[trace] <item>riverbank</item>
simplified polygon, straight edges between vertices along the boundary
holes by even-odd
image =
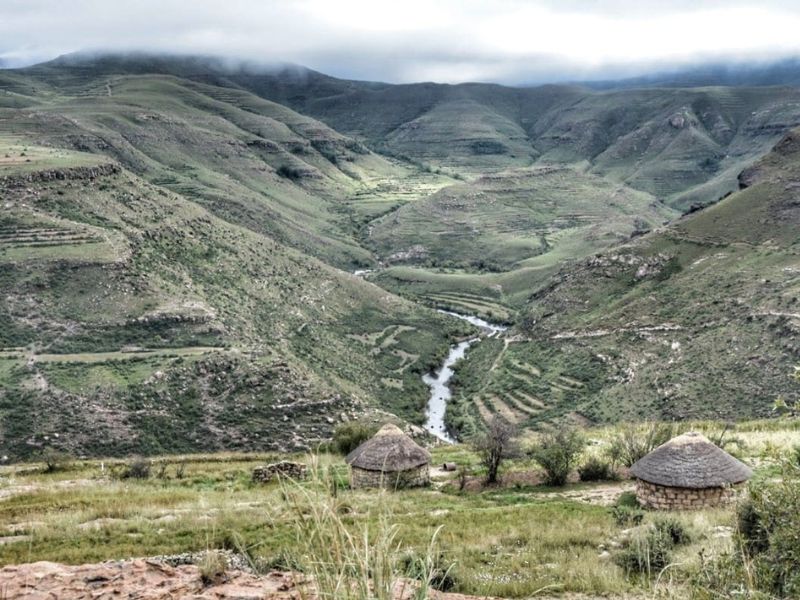
[[[445,422],[445,417],[448,403],[452,397],[450,382],[454,374],[453,368],[457,362],[463,359],[469,347],[480,340],[482,336],[489,337],[500,335],[507,330],[505,326],[494,324],[472,315],[465,315],[449,311],[439,310],[438,312],[466,321],[482,330],[482,335],[456,343],[452,346],[442,365],[436,372],[425,374],[422,379],[430,389],[430,394],[427,406],[425,428],[429,432],[445,442],[453,443],[457,441],[449,432]]]

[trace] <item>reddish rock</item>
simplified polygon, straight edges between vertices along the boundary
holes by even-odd
[[[230,571],[222,582],[204,586],[198,567],[194,565],[169,566],[163,563],[142,559],[75,566],[46,562],[6,566],[0,570],[0,597],[18,600],[117,600],[121,599],[156,600],[314,600],[301,576],[283,572],[276,572],[260,576],[238,571]],[[400,582],[397,587],[396,600],[409,600],[413,595],[413,586]],[[478,600],[472,597],[455,594],[434,593],[431,597],[437,600]]]

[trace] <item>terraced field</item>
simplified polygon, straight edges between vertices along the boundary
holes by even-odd
[[[633,233],[662,224],[674,215],[673,211],[660,205],[655,198],[571,169],[544,167],[483,177],[472,183],[452,186],[419,202],[408,205],[373,222],[368,241],[378,255],[390,263],[423,264],[431,266],[471,268],[495,271],[507,270],[535,256],[546,262],[548,253],[558,255],[562,244],[573,245],[568,254],[576,256],[625,239]]]
[[[504,321],[511,319],[515,310],[525,302],[538,281],[543,281],[561,263],[587,255],[660,225],[675,216],[675,212],[659,203],[654,197],[569,168],[539,167],[485,176],[472,183],[450,186],[422,200],[407,205],[370,223],[367,243],[391,268],[372,278],[384,287],[436,306]]]

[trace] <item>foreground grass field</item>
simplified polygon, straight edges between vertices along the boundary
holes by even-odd
[[[436,561],[449,566],[455,592],[525,598],[539,593],[634,594],[685,597],[684,581],[700,560],[730,549],[733,523],[733,509],[716,509],[676,515],[691,534],[691,543],[678,549],[672,564],[658,579],[629,579],[609,555],[630,526],[617,524],[609,507],[622,492],[632,489],[632,482],[573,483],[558,489],[538,485],[538,468],[526,459],[508,463],[502,486],[482,488],[477,457],[464,445],[434,448],[434,466],[449,461],[466,466],[470,473],[462,492],[457,475],[434,471],[434,485],[427,489],[389,493],[347,489],[347,468],[340,457],[329,455],[291,457],[316,464],[330,486],[328,490],[315,489],[333,503],[344,524],[356,530],[367,526],[372,532],[388,523],[398,526],[398,543],[407,553],[424,553],[438,527]],[[153,460],[150,478],[120,479],[124,464],[118,461],[76,461],[51,474],[37,463],[5,467],[0,472],[0,564],[49,560],[75,564],[141,556],[153,556],[221,548],[247,553],[259,568],[291,569],[302,562],[297,506],[293,504],[291,490],[312,490],[312,482],[297,488],[251,482],[252,467],[287,456],[230,454],[160,458]],[[761,421],[740,424],[729,434],[740,457],[756,468],[756,481],[776,477],[776,466],[800,440],[796,421]],[[587,430],[587,455],[603,453],[616,429]],[[690,427],[719,431],[719,425],[697,423]],[[645,524],[659,517],[649,512]]]

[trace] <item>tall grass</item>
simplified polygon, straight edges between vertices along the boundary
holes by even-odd
[[[426,599],[434,579],[438,572],[435,557],[437,530],[432,536],[425,553],[411,557],[398,540],[399,528],[393,521],[393,515],[386,498],[387,491],[381,489],[376,491],[371,517],[357,523],[348,516],[351,510],[349,505],[336,494],[337,484],[330,470],[321,468],[312,460],[311,481],[302,484],[286,479],[281,481],[281,490],[294,522],[296,561],[310,580],[315,593],[314,598],[336,600],[391,600],[400,591],[414,599]]]

